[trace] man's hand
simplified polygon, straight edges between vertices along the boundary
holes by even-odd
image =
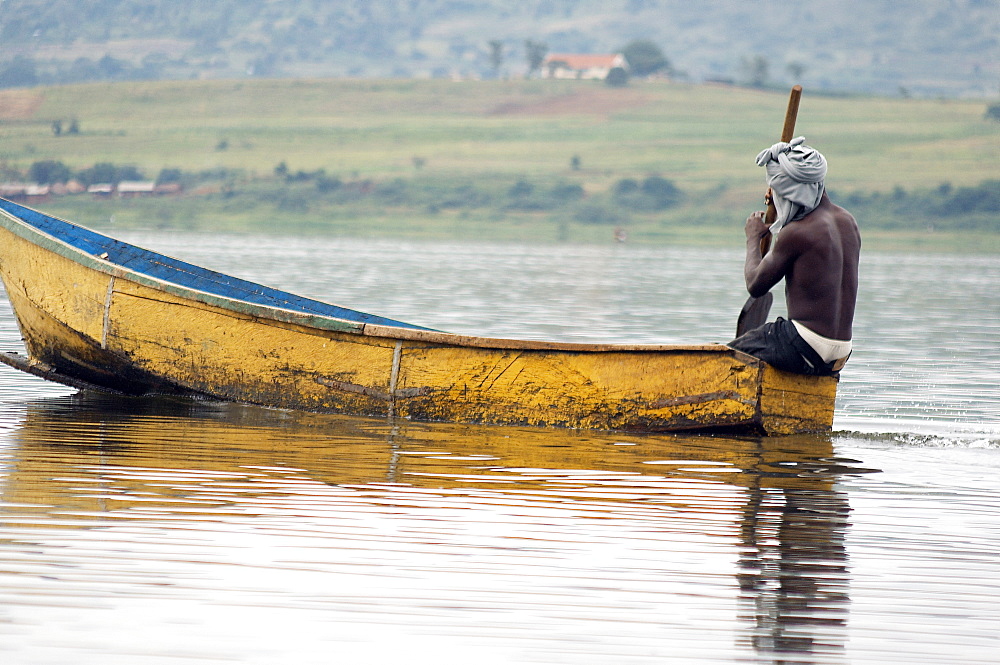
[[[748,240],[753,240],[758,241],[770,232],[768,225],[764,223],[765,211],[758,211],[753,213],[747,218],[745,228],[745,233]]]

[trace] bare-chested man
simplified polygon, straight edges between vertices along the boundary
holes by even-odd
[[[842,368],[852,350],[852,329],[858,286],[858,269],[861,241],[857,223],[851,214],[832,203],[825,190],[826,161],[821,154],[798,138],[788,143],[778,143],[758,155],[757,163],[767,169],[770,192],[778,212],[778,219],[770,229],[764,222],[764,212],[755,212],[745,221],[746,245],[745,280],[750,296],[761,297],[784,277],[788,321],[781,318],[748,332],[729,343],[730,347],[746,352],[782,370],[803,374],[832,375]],[[762,257],[760,240],[771,231],[774,235],[771,251]]]

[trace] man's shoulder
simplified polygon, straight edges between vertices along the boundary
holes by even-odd
[[[804,254],[816,247],[824,247],[833,242],[845,248],[860,247],[860,232],[856,221],[851,213],[826,199],[824,203],[799,220],[786,225],[779,234],[779,238],[787,233],[784,246],[790,251]]]
[[[805,229],[811,226],[815,227],[827,224],[834,224],[838,225],[844,223],[855,224],[856,222],[852,214],[845,209],[835,204],[826,196],[824,196],[822,202],[814,209],[807,214],[799,221],[806,222],[800,228]]]
[[[817,208],[810,212],[809,215],[817,214],[822,215],[828,215],[837,220],[849,220],[854,221],[854,217],[849,211],[833,202],[825,193],[820,204]]]
[[[840,233],[858,234],[858,225],[854,216],[847,210],[830,202],[830,207],[828,213],[830,217],[830,221],[838,227]]]
[[[800,219],[786,224],[778,234],[778,238],[784,240],[784,244],[788,247],[797,247],[802,250],[816,243],[826,242],[832,234],[836,233],[835,229],[842,223],[840,215],[833,209],[828,206],[823,209],[815,209]]]
[[[808,216],[793,222],[786,223],[780,230],[775,239],[774,248],[785,254],[797,255],[808,249],[817,239],[817,228],[826,225],[823,221],[815,220],[809,220]]]

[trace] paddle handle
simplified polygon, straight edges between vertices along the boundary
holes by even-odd
[[[802,86],[796,85],[791,89],[780,140],[783,142],[789,142],[794,136],[795,125],[802,92]],[[772,200],[769,200],[766,209],[764,222],[768,225],[773,224],[777,218],[777,210]],[[771,234],[767,234],[761,240],[761,251],[762,255],[766,254],[769,249],[771,241]]]

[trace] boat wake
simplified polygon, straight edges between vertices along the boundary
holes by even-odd
[[[858,419],[845,422],[838,422],[835,433],[836,438],[850,439],[855,443],[859,440],[904,446],[926,448],[1000,449],[1000,424],[986,423],[962,423],[933,421],[910,419],[905,420],[887,419]]]

